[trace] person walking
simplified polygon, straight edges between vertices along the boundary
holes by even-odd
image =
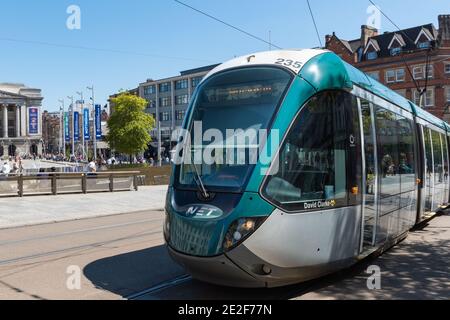
[[[90,159],[88,166],[88,172],[91,173],[96,173],[97,171],[97,166],[94,160],[92,159]]]

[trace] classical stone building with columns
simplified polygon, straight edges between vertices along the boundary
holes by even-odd
[[[20,155],[22,156],[35,154],[38,155],[42,153],[42,124],[41,107],[43,98],[40,89],[29,88],[22,84],[10,83],[0,83],[0,157]]]

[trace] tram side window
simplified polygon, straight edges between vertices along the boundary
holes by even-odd
[[[269,176],[263,191],[266,197],[288,211],[327,209],[356,204],[360,199],[361,164],[360,162],[361,152],[358,113],[356,98],[345,92],[332,91],[320,93],[312,99],[303,109],[296,120],[280,150],[279,157],[279,170]]]
[[[443,183],[444,176],[443,163],[443,158],[441,140],[440,134],[438,132],[431,130],[432,136],[433,149],[434,169],[434,183],[435,185],[439,185]]]
[[[399,157],[399,161],[398,172],[401,177],[401,191],[402,193],[410,191],[414,191],[416,188],[416,180],[415,141],[414,126],[413,121],[397,115],[398,121],[398,139]]]
[[[401,183],[399,171],[400,166],[399,151],[398,131],[400,131],[397,125],[397,114],[380,107],[377,107],[376,115],[377,121],[377,138],[380,167],[380,193],[381,209],[382,215],[398,210],[400,203]]]
[[[444,165],[443,164],[444,174],[444,182],[448,182],[449,173],[449,169],[448,164],[449,166],[448,159],[448,147],[447,136],[445,135],[441,135],[441,136],[443,147]],[[446,185],[447,190],[448,189],[448,185]]]

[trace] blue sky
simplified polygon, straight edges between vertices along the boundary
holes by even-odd
[[[86,87],[94,83],[98,102],[105,104],[109,95],[120,89],[129,89],[149,78],[161,78],[176,75],[182,70],[225,61],[235,56],[268,49],[268,45],[253,39],[186,8],[170,0],[38,0],[0,0],[1,7],[0,32],[0,82],[20,82],[43,90],[45,110],[59,110],[58,100],[81,90],[88,94]],[[273,43],[283,48],[306,48],[318,46],[318,42],[305,0],[183,0],[187,3],[263,38],[268,38],[271,30]],[[368,16],[366,12],[370,2],[365,0],[311,0],[321,37],[334,31],[343,39],[353,39],[359,37],[361,24],[365,24]],[[449,1],[437,0],[375,0],[378,5],[402,28],[431,23],[438,27],[437,14],[450,14]],[[73,3],[81,8],[81,30],[66,29],[67,9]],[[143,55],[62,47],[23,42],[22,40],[139,53]],[[395,31],[394,27],[383,17],[381,26],[383,31]]]

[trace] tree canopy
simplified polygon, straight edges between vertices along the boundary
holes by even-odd
[[[106,139],[109,144],[111,149],[124,154],[133,155],[145,151],[152,139],[151,138],[150,131],[155,127],[155,119],[144,111],[148,102],[144,99],[129,93],[122,93],[116,97],[111,99],[111,102],[114,106],[114,111],[111,115],[108,121],[108,132]]]

